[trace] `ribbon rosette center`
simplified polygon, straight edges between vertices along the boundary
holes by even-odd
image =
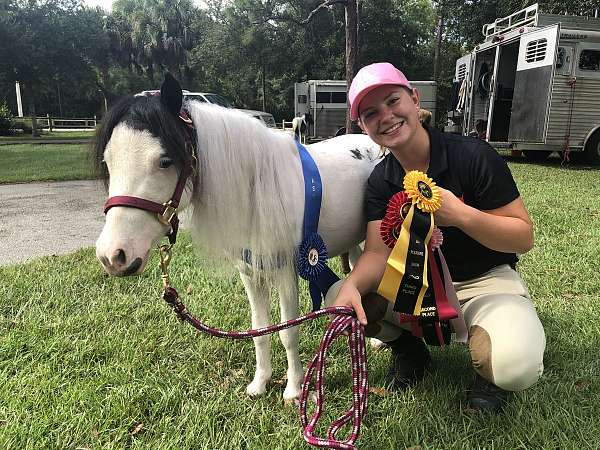
[[[316,280],[325,268],[325,263],[327,259],[327,251],[325,243],[319,234],[313,233],[302,242],[299,249],[298,260],[298,272],[301,277],[307,280],[312,281]]]
[[[419,171],[412,171],[407,173],[404,179],[403,186],[407,195],[418,208],[424,212],[434,212],[441,207],[441,197],[439,189],[436,185],[436,183],[424,173]]]

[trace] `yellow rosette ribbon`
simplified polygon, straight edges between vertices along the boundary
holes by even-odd
[[[428,279],[428,265],[429,251],[428,246],[434,227],[434,218],[433,214],[441,205],[441,197],[440,192],[434,181],[421,171],[411,171],[405,175],[403,187],[412,204],[403,222],[398,239],[388,259],[385,272],[377,292],[385,298],[394,304],[394,310],[401,313],[417,316],[421,316],[423,299],[429,286]]]

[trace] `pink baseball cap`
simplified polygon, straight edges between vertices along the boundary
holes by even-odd
[[[372,90],[383,85],[396,85],[411,89],[411,85],[405,75],[392,64],[385,62],[369,64],[360,69],[354,78],[349,89],[350,113],[351,120],[357,120],[359,116],[358,111],[359,104],[366,95]]]

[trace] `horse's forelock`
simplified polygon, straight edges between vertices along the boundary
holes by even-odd
[[[116,126],[123,123],[136,130],[146,130],[159,139],[163,147],[169,156],[179,163],[188,161],[191,157],[186,151],[183,126],[179,121],[160,101],[159,97],[126,97],[113,106],[107,113],[96,133],[92,153],[96,175],[105,181],[105,187],[108,183],[108,172],[103,160],[106,147]]]

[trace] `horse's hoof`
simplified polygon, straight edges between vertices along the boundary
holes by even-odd
[[[372,349],[377,350],[381,349],[386,347],[387,345],[386,343],[380,340],[375,338],[371,338],[370,341],[370,345]]]
[[[283,396],[284,404],[288,405],[289,404],[297,403],[301,395],[302,390],[300,385],[295,386],[288,383],[284,391]]]
[[[300,395],[296,398],[290,398],[288,399],[284,398],[284,405],[287,406],[299,406],[300,404]],[[310,391],[308,395],[308,403],[316,404],[317,402],[317,396],[316,391]]]
[[[266,387],[267,383],[266,381],[260,381],[262,380],[257,381],[255,380],[248,385],[246,389],[246,393],[251,397],[256,397],[264,395],[266,391]]]

